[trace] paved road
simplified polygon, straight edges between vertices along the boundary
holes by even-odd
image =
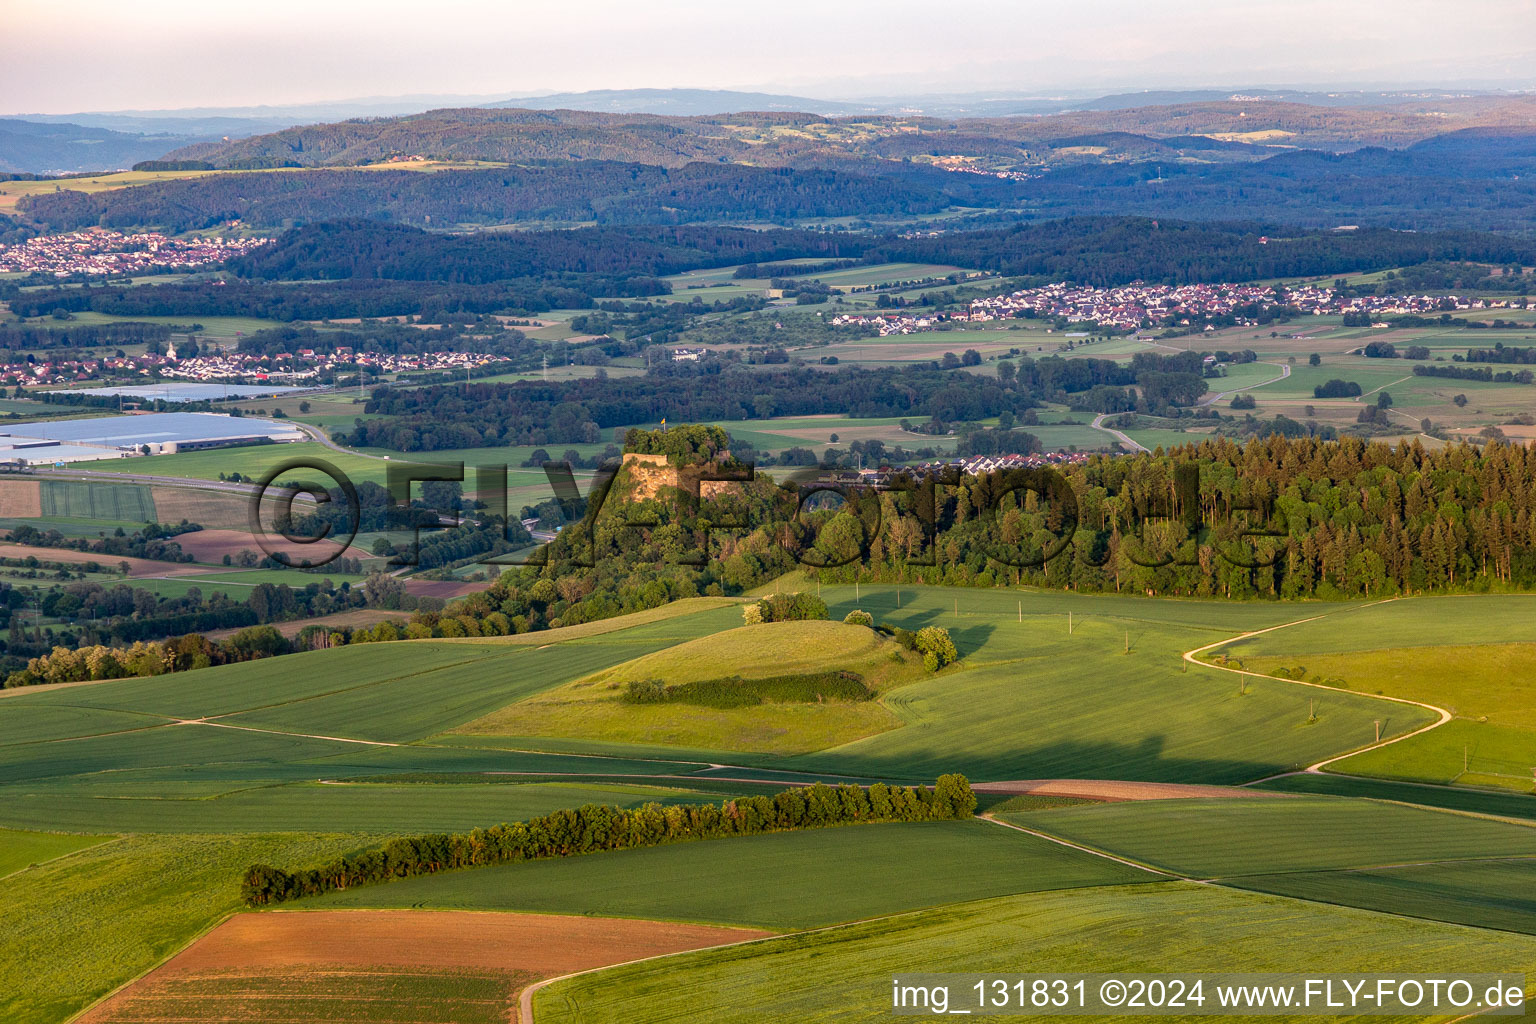
[[[1132,452],[1148,452],[1151,450],[1132,439],[1124,433],[1116,429],[1104,426],[1103,422],[1110,413],[1097,415],[1091,424],[1093,428],[1110,434]]]

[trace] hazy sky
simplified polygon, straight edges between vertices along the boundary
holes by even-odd
[[[839,96],[941,91],[1122,89],[1166,86],[1491,81],[1536,88],[1536,0],[976,0],[961,4],[916,0],[785,0],[751,5],[725,0],[433,0],[261,0],[253,5],[220,0],[0,0],[0,112],[44,112],[297,103],[342,98],[424,93],[499,94],[637,87],[745,88]]]

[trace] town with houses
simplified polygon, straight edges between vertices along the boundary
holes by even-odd
[[[157,271],[193,270],[215,265],[245,254],[269,242],[267,238],[171,237],[156,233],[125,234],[107,229],[92,230],[36,237],[15,245],[0,245],[0,273],[41,274],[64,278],[80,275],[109,276]]]
[[[1090,453],[1074,451],[1052,451],[1027,454],[1012,453],[951,458],[907,466],[829,470],[818,475],[816,483],[827,486],[887,486],[901,478],[944,477],[949,474],[975,475],[1022,469],[1037,469],[1050,466],[1081,465],[1088,461]]]
[[[1352,314],[1380,317],[1408,314],[1431,314],[1456,310],[1508,308],[1518,301],[1427,295],[1342,295],[1332,288],[1312,285],[1281,289],[1260,285],[1230,284],[1155,285],[1136,283],[1111,289],[1058,283],[973,300],[965,311],[912,313],[899,311],[839,314],[830,321],[835,325],[858,325],[876,328],[880,336],[903,335],[936,330],[953,323],[982,323],[1020,318],[1057,319],[1123,334],[1158,327],[1187,327],[1218,320],[1246,326],[1256,325],[1259,317],[1285,308],[1305,315]]]
[[[138,355],[74,358],[0,365],[0,384],[7,386],[65,385],[108,378],[218,382],[295,383],[314,382],[337,371],[365,370],[371,376],[432,371],[463,371],[501,361],[499,356],[466,352],[433,352],[407,355],[359,352],[340,346],[334,352],[318,353],[311,349],[267,355],[217,351],[179,359],[173,342],[163,355],[150,352]]]

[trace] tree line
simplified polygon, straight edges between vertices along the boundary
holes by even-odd
[[[66,323],[56,324],[0,324],[0,350],[11,352],[60,349],[85,349],[162,342],[168,340],[172,332],[170,325],[129,322],[85,325]]]
[[[241,897],[248,906],[265,906],[342,889],[459,869],[785,831],[879,822],[962,820],[972,817],[978,802],[965,775],[940,775],[933,789],[876,783],[867,788],[846,784],[833,787],[821,783],[768,796],[746,796],[714,804],[664,806],[653,803],[632,809],[590,804],[522,822],[492,826],[465,833],[435,833],[394,838],[377,847],[350,854],[318,867],[291,871],[263,864],[248,867],[241,881]]]
[[[1526,384],[1531,384],[1536,377],[1531,370],[1512,371],[1508,370],[1496,371],[1487,366],[1477,367],[1419,364],[1413,368],[1414,375],[1488,382]]]

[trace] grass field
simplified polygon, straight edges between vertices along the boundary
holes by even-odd
[[[60,516],[86,519],[122,521],[140,524],[159,521],[149,486],[83,481],[40,480],[41,509],[44,516]]]
[[[1536,827],[1489,820],[1465,815],[1378,802],[1322,797],[1261,800],[1190,800],[1117,804],[1004,815],[1011,821],[1158,868],[1192,877],[1217,878],[1325,869],[1366,868],[1410,862],[1443,862],[1500,856],[1536,856]]]
[[[216,836],[134,836],[0,879],[0,903],[7,911],[0,919],[0,1018],[18,1024],[55,1024],[156,964],[238,905],[238,873],[255,860],[298,862],[333,856],[363,844],[362,837],[326,835],[256,837],[228,834]]]
[[[1536,637],[1529,615],[1536,603],[1526,594],[1481,598],[1420,598],[1379,604],[1342,614],[1331,627],[1311,623],[1229,645],[1222,651],[1253,671],[1272,674],[1279,670],[1354,691],[1421,700],[1449,710],[1456,718],[1442,727],[1395,745],[1355,756],[1333,766],[1334,770],[1393,778],[1501,787],[1530,792],[1536,760]]]
[[[197,316],[123,316],[85,311],[75,313],[72,322],[84,325],[93,325],[123,322],[153,323],[185,328],[194,323],[202,325],[197,332],[198,336],[229,341],[243,335],[248,335],[283,326],[281,321],[249,317]]]
[[[889,1020],[891,975],[902,972],[970,972],[991,969],[1049,972],[1309,971],[1434,972],[1454,963],[1461,970],[1508,971],[1536,963],[1536,939],[1369,913],[1189,883],[1172,883],[1021,895],[976,902],[819,932],[626,966],[553,984],[535,995],[534,1008],[539,1024],[581,1024],[622,1020],[630,1024],[699,1019],[726,1023],[777,1020],[812,1022]]]
[[[13,873],[48,862],[91,847],[105,841],[109,837],[14,831],[0,831],[0,880]]]
[[[1260,783],[1255,788],[1285,792],[1324,794],[1382,799],[1511,818],[1536,820],[1536,796],[1512,792],[1348,776],[1319,772],[1284,776]]]
[[[658,847],[447,873],[338,892],[304,902],[303,906],[508,910],[625,916],[751,926],[775,930],[803,929],[934,905],[1024,892],[1155,881],[1160,877],[993,824],[976,821],[853,826]],[[881,880],[871,892],[870,878]]]
[[[1178,653],[1240,632],[1284,623],[1296,616],[1296,609],[1275,606],[903,586],[898,609],[896,587],[862,588],[822,587],[835,619],[857,606],[909,630],[934,623],[951,629],[965,668],[891,692],[885,701],[906,724],[895,731],[785,762],[797,768],[876,776],[899,773],[919,777],[958,768],[977,780],[1068,777],[1228,783],[1246,781],[1291,769],[1373,740],[1375,719],[1382,719],[1385,736],[1433,721],[1429,713],[1343,693],[1309,706],[1319,691],[1266,680],[1241,694],[1229,674],[1185,668]],[[1327,613],[1329,606],[1313,606],[1309,614]]]
[[[218,834],[240,832],[312,832],[361,830],[397,834],[427,831],[467,831],[490,824],[522,820],[589,803],[633,807],[649,803],[670,804],[719,803],[720,794],[686,789],[683,780],[664,788],[635,785],[547,781],[512,784],[445,784],[321,783],[313,780],[327,765],[313,765],[312,781],[264,782],[258,779],[221,782],[222,792],[204,792],[163,780],[142,787],[140,796],[122,791],[130,787],[48,785],[20,795],[8,794],[0,822],[46,820],[63,828],[90,827],[140,833]]]
[[[675,682],[743,670],[774,674],[826,666],[829,646],[847,665],[888,655],[869,631],[834,623],[740,629],[740,602],[703,598],[614,620],[526,636],[362,645],[182,674],[15,693],[0,698],[0,827],[126,836],[75,850],[89,835],[0,840],[20,869],[0,879],[0,1019],[52,1023],[153,965],[233,908],[239,871],[254,860],[301,867],[401,832],[466,829],[588,803],[717,802],[732,795],[824,775],[923,780],[957,769],[976,779],[1089,778],[1199,782],[1247,782],[1369,744],[1377,719],[1394,736],[1433,718],[1355,690],[1331,692],[1261,678],[1240,693],[1232,674],[1182,662],[1181,652],[1256,629],[1285,626],[1233,646],[1247,657],[1347,657],[1381,644],[1536,643],[1526,599],[1481,597],[1307,607],[905,586],[819,588],[835,620],[857,606],[895,625],[949,627],[963,658],[954,669],[882,690],[898,728],[795,756],[753,751],[749,719],[678,746],[645,729],[621,738],[595,720],[563,737],[454,733],[469,723],[500,719],[572,682],[614,669]],[[975,971],[1004,960],[1066,970],[1370,969],[1536,965],[1536,939],[1527,939],[1527,859],[1536,859],[1536,828],[1359,798],[1420,799],[1470,811],[1536,817],[1531,797],[1299,775],[1267,784],[1274,789],[1336,788],[1341,795],[1241,801],[1186,800],[1003,810],[1004,817],[1034,830],[1224,884],[1287,891],[1318,902],[1173,882],[987,822],[866,826],[701,843],[451,873],[333,894],[325,907],[391,906],[653,917],[795,929],[915,910],[903,918],[629,967],[562,983],[539,997],[539,1020],[730,1019],[737,1009],[697,1000],[728,975],[750,997],[750,1019],[859,1020],[858,992],[899,966]],[[1420,921],[1328,904],[1392,910],[1395,900]],[[1427,919],[1512,928],[1496,935]]]
[[[1231,883],[1242,888],[1317,901],[1484,928],[1536,934],[1536,900],[1530,896],[1536,886],[1536,859],[1526,858],[1400,866],[1361,870],[1246,876]]]
[[[741,708],[716,708],[685,704],[635,704],[622,700],[627,682],[654,680],[675,684],[740,676],[748,678],[837,670],[856,673],[870,690],[879,691],[917,679],[923,674],[915,658],[871,629],[834,622],[786,622],[744,626],[663,649],[499,709],[456,730],[462,734],[525,737],[559,737],[743,752],[798,753],[831,747],[899,725],[899,720],[877,701],[776,702]]]

